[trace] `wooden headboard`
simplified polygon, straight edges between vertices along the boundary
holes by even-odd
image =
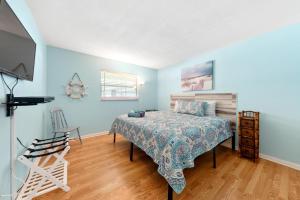
[[[237,111],[237,95],[232,93],[198,93],[194,94],[177,94],[171,95],[171,101],[170,106],[172,110],[174,109],[176,100],[189,100],[193,101],[197,100],[202,101],[207,100],[216,101],[216,115],[222,117],[227,118],[231,120],[232,128],[234,130],[236,129]]]

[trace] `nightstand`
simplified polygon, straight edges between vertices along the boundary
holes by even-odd
[[[252,159],[255,163],[255,160],[259,158],[259,112],[249,111],[241,111],[243,112],[239,112],[239,148],[240,156]]]

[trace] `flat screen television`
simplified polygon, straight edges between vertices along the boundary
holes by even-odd
[[[17,78],[26,80],[33,81],[35,59],[36,45],[31,37],[15,14],[11,8],[5,0],[0,0],[0,73],[4,73]]]

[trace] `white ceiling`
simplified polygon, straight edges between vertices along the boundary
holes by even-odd
[[[222,47],[230,43],[251,37],[286,25],[300,22],[300,0],[85,0],[26,0],[46,41],[50,45],[98,56],[154,68],[161,68],[181,61],[188,58],[216,48]]]

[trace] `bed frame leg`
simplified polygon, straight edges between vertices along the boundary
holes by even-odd
[[[133,161],[133,143],[131,141],[130,148],[130,161]]]
[[[214,147],[213,150],[213,168],[216,168],[216,147]]]
[[[114,139],[113,141],[115,144],[116,140],[116,133],[114,133]]]
[[[235,151],[235,130],[233,133],[232,139],[231,137],[232,141],[232,151]]]
[[[173,191],[172,187],[168,184],[168,200],[173,200]]]

